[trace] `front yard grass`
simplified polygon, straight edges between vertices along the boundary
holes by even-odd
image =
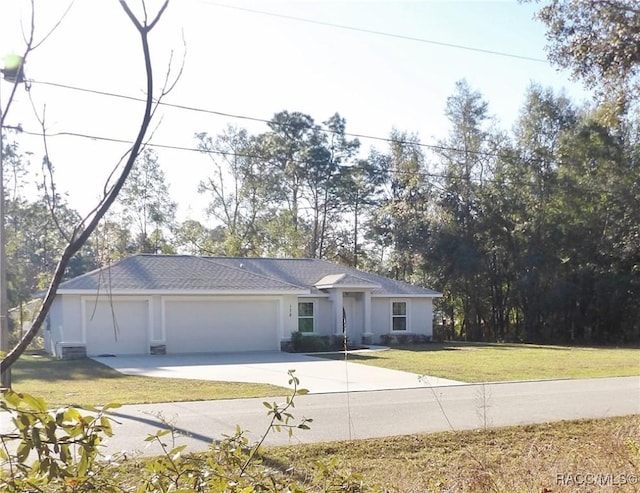
[[[287,395],[291,389],[263,384],[239,383],[132,376],[125,375],[91,359],[67,360],[57,360],[40,353],[25,353],[12,368],[12,388],[17,392],[22,392],[41,397],[51,406],[71,405],[98,406],[113,402],[123,404],[189,401],[276,396]]]
[[[396,347],[387,351],[367,353],[348,353],[348,360],[356,362],[456,380],[471,382],[563,378],[584,378],[640,375],[640,349],[543,346],[515,344],[431,343],[421,345]],[[40,353],[26,353],[12,368],[13,390],[43,397],[52,406],[73,404],[94,406],[115,402],[123,404],[279,396],[287,395],[291,389],[269,385],[130,376],[124,375],[91,359],[59,361]],[[332,358],[343,358],[343,355],[325,355]]]
[[[485,382],[545,379],[611,377],[640,375],[640,348],[576,347],[528,345],[524,344],[499,344],[448,342],[400,346],[394,346],[390,350],[366,353],[348,353],[347,359],[354,362],[467,382]],[[344,359],[343,355],[334,354],[324,356],[334,359]]]
[[[555,493],[585,491],[636,492],[640,490],[640,415],[596,420],[566,421],[555,423],[483,430],[400,436],[386,438],[269,448],[265,452],[265,463],[285,468],[302,477],[309,477],[316,461],[333,456],[344,470],[363,475],[367,484],[374,484],[394,492],[551,492]]]

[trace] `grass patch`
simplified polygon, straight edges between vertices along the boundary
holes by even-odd
[[[590,473],[603,482],[615,479],[619,482],[640,477],[640,416],[608,419],[571,421],[548,424],[474,431],[452,432],[285,447],[268,448],[265,452],[265,461],[284,470],[291,465],[300,477],[309,477],[316,461],[335,456],[342,467],[354,473],[363,475],[367,483],[398,492],[510,492],[638,491],[639,485],[563,484]]]
[[[401,346],[385,351],[347,355],[350,361],[420,374],[468,382],[481,382],[566,378],[585,378],[631,376],[640,375],[640,348],[614,348],[546,346],[519,344],[489,344],[452,342]],[[343,360],[344,355],[324,355],[324,357]]]
[[[264,384],[239,383],[176,379],[124,375],[113,369],[91,359],[67,360],[57,360],[40,353],[23,354],[12,368],[12,384],[13,390],[43,397],[48,404],[55,406],[75,404],[95,406],[115,402],[122,404],[189,401],[276,396],[289,394],[290,389]]]

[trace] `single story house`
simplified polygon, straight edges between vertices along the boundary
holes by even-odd
[[[420,334],[431,337],[433,317],[432,300],[442,295],[435,291],[317,259],[244,258],[138,254],[69,280],[60,285],[45,326],[44,335],[46,351],[60,359],[82,355],[226,352],[280,350],[295,330],[304,334],[341,335],[345,329],[350,341],[376,343],[383,334]]]

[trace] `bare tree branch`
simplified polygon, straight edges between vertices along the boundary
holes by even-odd
[[[50,214],[58,231],[67,242],[72,242],[71,238],[61,225],[56,210],[58,209],[57,198],[57,193],[53,173],[53,167],[49,156],[48,144],[45,121],[46,109],[46,104],[43,109],[41,117],[38,113],[30,92],[29,99],[35,115],[42,129],[42,133],[44,152],[44,156],[42,165],[43,177],[43,186],[45,194],[45,200]],[[48,184],[50,182],[50,188]]]
[[[26,349],[41,328],[51,307],[55,297],[57,289],[63,278],[66,269],[72,257],[85,243],[116,199],[126,180],[143,146],[147,132],[151,122],[154,104],[153,89],[153,73],[148,38],[148,34],[168,5],[168,0],[165,1],[154,21],[148,25],[143,25],[133,14],[124,1],[120,0],[121,6],[139,33],[144,57],[147,80],[145,107],[138,133],[121,173],[113,186],[97,207],[94,214],[85,226],[74,234],[73,241],[67,245],[59,261],[42,304],[36,315],[31,328],[0,363],[0,372],[4,372],[12,366]]]
[[[50,30],[39,42],[32,44],[32,50],[36,49],[48,39],[58,28],[66,17],[70,11],[75,1],[76,0],[71,0],[71,1],[66,9],[59,19]]]

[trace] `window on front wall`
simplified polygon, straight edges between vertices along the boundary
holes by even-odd
[[[392,331],[407,331],[407,302],[392,302]]]
[[[298,302],[298,331],[302,333],[310,333],[314,332],[314,302]]]

